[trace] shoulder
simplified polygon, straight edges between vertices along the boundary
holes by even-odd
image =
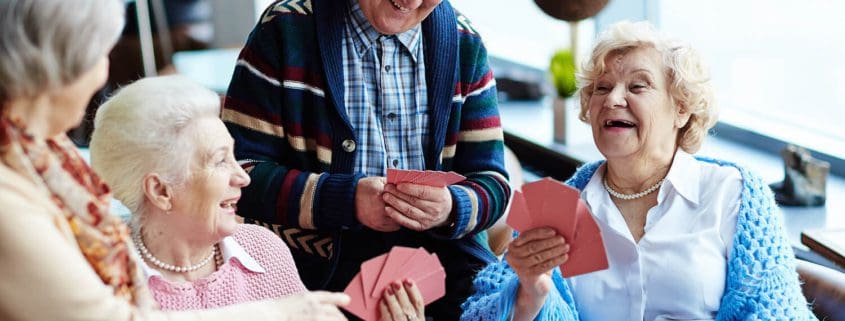
[[[605,162],[603,161],[597,161],[593,162],[584,164],[577,169],[573,176],[568,179],[565,183],[579,190],[583,190],[583,189],[587,184],[600,166]]]
[[[726,162],[721,162],[710,159],[699,159],[698,161],[700,172],[700,179],[699,184],[702,188],[703,197],[715,197],[714,193],[718,193],[721,197],[725,198],[738,199],[743,188],[743,176],[739,166],[735,164]]]
[[[725,180],[738,180],[741,185],[742,195],[743,198],[751,197],[752,198],[768,198],[772,197],[770,189],[759,176],[755,174],[747,168],[733,162],[699,156],[695,157],[701,164],[703,169],[709,170],[709,177],[712,181],[716,179]]]
[[[283,242],[278,236],[268,229],[258,225],[250,224],[239,224],[232,236],[233,236],[236,241],[248,251],[252,252],[251,248],[263,248],[284,246]]]
[[[40,190],[29,180],[4,165],[0,164],[0,214],[2,214],[4,225],[8,225],[7,215],[12,216],[23,216],[19,213],[31,213],[34,215],[41,213],[48,214],[59,211],[52,202],[48,195],[46,195]]]
[[[457,30],[462,34],[479,37],[479,34],[468,17],[460,12],[460,11],[453,7],[453,10],[455,14],[455,18],[457,23]]]
[[[276,20],[276,18],[286,16],[311,16],[313,13],[311,0],[277,0],[269,5],[263,12],[260,20],[260,24],[264,24]]]

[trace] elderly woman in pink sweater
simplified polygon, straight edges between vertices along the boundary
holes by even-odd
[[[134,242],[142,259],[141,266],[153,296],[163,310],[182,310],[205,309],[252,301],[275,298],[307,291],[300,279],[290,251],[280,238],[267,229],[255,225],[239,224],[236,205],[243,187],[250,183],[250,178],[234,159],[232,138],[219,118],[220,100],[216,94],[180,76],[169,76],[142,79],[122,89],[98,109],[90,148],[93,167],[113,189],[114,196],[133,212],[130,224]],[[408,315],[424,318],[423,300],[417,286],[406,285],[386,294],[380,304],[382,320],[405,320]]]
[[[141,266],[155,299],[163,310],[203,309],[284,296],[307,291],[300,279],[289,250],[279,237],[263,227],[237,223],[236,206],[242,188],[250,183],[250,178],[234,159],[232,139],[219,118],[220,99],[216,94],[179,76],[143,79],[124,88],[98,110],[90,148],[93,167],[113,189],[115,197],[131,210],[132,237],[143,262]]]

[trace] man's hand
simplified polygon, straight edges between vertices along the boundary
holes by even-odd
[[[382,232],[391,232],[399,230],[400,226],[396,222],[386,215],[385,209],[386,205],[382,198],[386,180],[384,177],[365,177],[358,181],[355,193],[355,203],[356,217],[360,223],[371,229]]]
[[[452,209],[452,199],[450,191],[445,187],[435,187],[409,183],[402,183],[397,186],[393,184],[387,184],[383,196],[384,202],[388,205],[385,209],[387,216],[402,226],[412,230],[423,231],[449,224],[448,220]]]

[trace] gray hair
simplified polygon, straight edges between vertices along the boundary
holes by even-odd
[[[12,99],[36,97],[42,93],[56,89],[73,81],[92,68],[110,49],[116,42],[122,30],[124,22],[124,2],[120,0],[0,0],[0,107]]]
[[[690,114],[689,122],[679,130],[677,141],[679,147],[689,153],[698,151],[709,129],[714,126],[718,118],[708,71],[697,52],[687,44],[670,38],[659,32],[649,22],[636,22],[622,21],[611,26],[601,34],[592,52],[590,60],[585,62],[579,75],[579,86],[581,107],[579,117],[583,122],[588,122],[589,100],[593,93],[595,82],[606,70],[605,59],[612,54],[622,53],[637,48],[654,48],[661,56],[669,84],[669,93],[675,103],[682,109]]]
[[[131,224],[134,228],[139,227],[145,211],[144,202],[143,177],[150,173],[157,173],[168,184],[175,186],[182,184],[189,178],[192,143],[190,132],[185,131],[195,121],[208,117],[219,118],[221,100],[218,95],[182,76],[177,75],[142,79],[123,88],[100,107],[96,113],[90,147],[92,167],[112,188],[115,197],[133,212]]]

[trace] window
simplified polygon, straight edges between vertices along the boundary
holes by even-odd
[[[784,141],[795,143],[840,159],[845,158],[845,131],[841,123],[845,116],[845,63],[840,62],[845,55],[845,23],[839,14],[845,11],[845,2],[815,0],[798,2],[784,1],[767,2],[718,0],[705,2],[686,0],[684,1],[660,1],[658,20],[660,28],[690,43],[699,50],[710,69],[723,122]]]

